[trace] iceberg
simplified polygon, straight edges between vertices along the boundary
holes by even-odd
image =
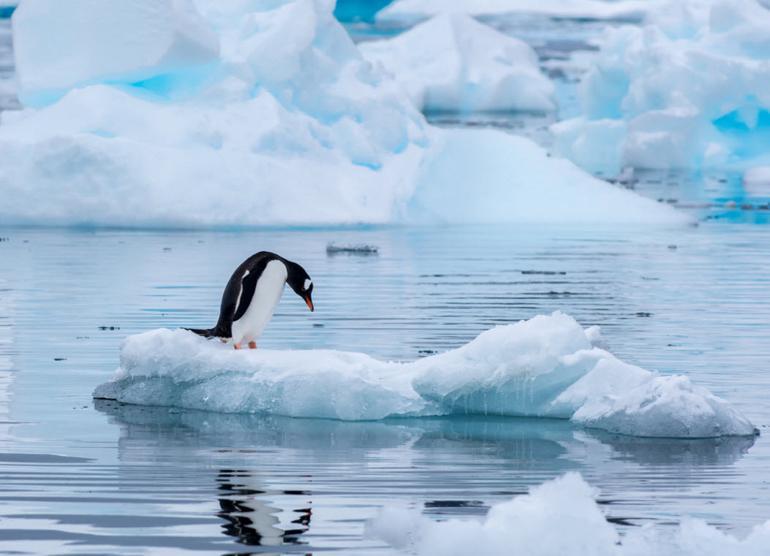
[[[221,412],[274,414],[283,416],[351,420],[376,420],[392,417],[415,417],[445,415],[480,415],[531,416],[570,419],[578,424],[633,436],[692,438],[754,435],[755,427],[727,402],[694,385],[685,376],[663,376],[623,362],[597,346],[601,338],[597,328],[583,329],[572,317],[558,312],[486,331],[461,348],[410,362],[379,361],[365,354],[327,350],[269,350],[237,351],[220,342],[207,340],[184,330],[160,329],[128,337],[121,348],[120,366],[112,380],[97,387],[93,397],[132,404],[166,406]]]
[[[641,19],[655,4],[656,0],[617,0],[613,1],[599,0],[466,0],[462,3],[443,0],[397,0],[377,13],[376,19],[380,21],[413,21],[440,14],[461,12],[477,16],[487,16],[517,14],[533,14],[564,18],[606,20],[632,20]]]
[[[649,13],[643,27],[626,27],[610,30],[601,41],[601,49],[596,63],[580,84],[581,116],[552,126],[556,152],[593,171],[617,170],[627,166],[658,169],[677,168],[725,168],[741,170],[754,165],[765,156],[770,135],[770,95],[766,84],[770,81],[770,42],[767,31],[770,26],[770,12],[754,0],[739,2],[725,0],[669,2]]]
[[[729,554],[748,556],[767,554],[770,544],[770,520],[758,525],[742,540],[725,533],[699,519],[687,518],[672,531],[653,526],[629,529],[621,536],[605,516],[597,500],[598,492],[577,473],[571,472],[532,488],[529,493],[492,506],[487,515],[481,520],[450,519],[434,521],[422,515],[418,510],[392,506],[386,507],[366,526],[369,535],[383,540],[394,547],[419,556],[481,554],[488,556],[509,555],[513,546],[520,553],[534,556],[560,554],[589,554],[593,556],[641,556],[651,554],[665,554],[671,556],[695,556]]]
[[[380,64],[402,84],[418,108],[423,111],[473,112],[490,111],[550,111],[555,108],[553,83],[539,70],[537,55],[531,47],[522,41],[503,34],[467,15],[457,14],[440,15],[422,23],[394,38],[361,43],[359,47],[366,59]]]
[[[54,0],[25,0],[13,14],[13,41],[20,100],[26,105],[42,105],[58,98],[74,87],[100,82],[133,83],[152,78],[170,80],[174,74],[191,70],[218,61],[219,47],[218,38],[195,8],[191,0],[135,0],[128,5],[97,0],[77,0],[71,3]]]
[[[94,2],[89,17],[61,16],[73,26],[65,30],[46,14],[65,10],[55,0],[28,0],[14,16],[14,40],[23,45],[16,58],[27,107],[0,115],[0,221],[7,224],[181,227],[370,224],[419,221],[517,221],[523,216],[548,221],[680,224],[689,220],[669,207],[642,198],[595,179],[562,160],[553,159],[530,141],[513,139],[503,133],[442,130],[429,126],[398,83],[366,60],[332,13],[333,3],[325,0],[164,1],[160,2]],[[112,11],[141,28],[141,48],[131,49],[130,33],[99,16]],[[504,197],[476,200],[472,212],[464,213],[461,200],[475,197],[478,186]],[[44,47],[69,37],[78,37],[61,48],[67,57],[45,56]],[[437,207],[424,207],[424,201],[434,198],[441,187],[460,195],[454,200],[446,194]],[[567,203],[588,195],[575,209]],[[491,217],[484,214],[484,207],[495,207]],[[459,165],[463,174],[452,175]],[[560,209],[549,213],[552,203]]]

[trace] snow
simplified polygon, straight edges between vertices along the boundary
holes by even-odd
[[[570,418],[576,423],[627,435],[692,438],[755,434],[753,425],[729,404],[681,376],[662,376],[623,362],[595,344],[600,341],[596,328],[583,329],[573,318],[558,312],[486,331],[461,348],[410,362],[382,362],[365,354],[327,350],[237,350],[217,341],[209,341],[184,330],[160,329],[128,337],[122,346],[120,367],[112,380],[98,387],[93,396],[132,404],[171,406],[222,412],[260,413],[348,420],[374,420],[386,417],[473,414]]]
[[[676,0],[662,5],[650,12],[643,27],[624,27],[608,31],[601,44],[598,60],[580,84],[581,117],[553,125],[557,152],[592,170],[620,169],[625,166],[652,168],[702,168],[715,167],[743,169],[752,166],[765,154],[770,134],[770,94],[766,85],[770,80],[770,12],[753,0],[738,2],[726,0]]]
[[[607,519],[597,501],[598,493],[577,473],[572,472],[532,488],[529,493],[492,506],[487,515],[481,520],[446,519],[439,522],[425,517],[418,510],[386,506],[366,528],[369,535],[383,540],[394,547],[418,556],[480,554],[487,556],[509,555],[513,546],[516,552],[533,556],[560,554],[603,556],[641,556],[651,554],[665,554],[669,556],[714,556],[725,554],[756,556],[767,554],[770,543],[770,521],[758,525],[742,540],[723,532],[699,519],[686,518],[674,531],[654,526],[627,528],[622,537]]]
[[[615,1],[593,0],[465,0],[461,2],[451,2],[444,0],[397,0],[376,14],[379,21],[410,21],[444,13],[460,12],[475,15],[488,16],[521,13],[580,19],[619,19],[624,20],[641,18],[650,8],[655,0],[619,0]]]
[[[22,100],[49,104],[3,113],[0,125],[0,220],[13,224],[181,227],[357,224],[361,223],[527,221],[671,225],[689,221],[674,210],[596,180],[563,160],[552,159],[531,142],[491,131],[449,131],[430,127],[397,82],[366,61],[332,13],[332,2],[320,0],[260,0],[132,3],[99,1],[87,18],[62,17],[74,27],[64,30],[39,11],[49,6],[48,0],[32,0],[14,16],[14,37],[23,45],[17,61],[26,88]],[[124,28],[107,35],[110,10],[138,23],[166,14],[156,25],[141,26],[141,48],[132,49]],[[60,60],[44,47],[75,37]],[[59,14],[59,3],[51,2],[51,13]],[[453,192],[454,198],[440,194],[440,188]],[[97,38],[99,54],[90,54]],[[460,203],[471,198],[468,210]]]
[[[132,83],[165,74],[169,80],[173,74],[218,61],[219,40],[194,7],[191,0],[134,0],[129,3],[98,0],[80,0],[65,2],[58,0],[25,0],[13,14],[13,39],[20,98],[25,105],[45,104],[59,97],[71,88],[86,84],[102,82]]]
[[[361,43],[360,48],[365,58],[375,63],[379,63],[403,85],[418,108],[423,111],[477,112],[484,111],[549,111],[554,109],[554,87],[550,80],[540,72],[537,54],[526,43],[501,33],[465,14],[438,15],[394,38]]]

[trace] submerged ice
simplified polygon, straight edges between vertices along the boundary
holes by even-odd
[[[471,414],[565,418],[583,425],[635,436],[696,438],[755,434],[753,425],[725,401],[696,386],[683,376],[662,376],[621,361],[596,345],[599,336],[597,328],[583,329],[573,318],[559,312],[488,330],[460,348],[412,362],[384,362],[364,354],[326,350],[283,351],[273,350],[237,351],[219,342],[208,341],[183,330],[159,329],[127,338],[121,350],[121,365],[113,379],[97,388],[93,396],[133,404],[172,406],[221,412],[268,413],[295,417],[312,417],[348,420],[376,420],[388,417]]]
[[[126,2],[79,0],[77,11],[55,0],[25,0],[14,16],[14,37],[24,110],[3,112],[0,128],[0,220],[6,223],[187,227],[206,226],[314,225],[399,222],[407,219],[473,222],[534,220],[551,222],[680,223],[686,220],[673,209],[620,190],[554,158],[528,140],[512,140],[503,132],[441,130],[430,126],[396,80],[368,62],[332,14],[333,2],[322,0],[283,0]],[[464,200],[476,198],[479,183],[496,197],[477,202],[496,208],[491,218],[483,210],[463,211]],[[507,82],[514,73],[500,74],[501,66],[492,63],[492,88]],[[435,190],[443,187],[455,194],[436,196]],[[577,196],[582,198],[579,208],[569,201]],[[559,173],[569,166],[569,180]],[[496,93],[483,101],[497,103]],[[453,170],[462,165],[462,178]]]

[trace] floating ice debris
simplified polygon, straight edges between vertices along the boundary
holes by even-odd
[[[377,255],[380,249],[375,245],[363,244],[343,244],[329,243],[326,248],[326,251],[328,255],[342,254]]]
[[[386,506],[367,527],[367,532],[408,553],[420,556],[463,556],[469,554],[482,554],[486,556],[509,556],[513,546],[517,553],[532,556],[551,556],[557,554],[601,556],[643,556],[653,554],[664,554],[668,556],[697,556],[726,554],[745,556],[767,555],[770,548],[770,521],[758,525],[742,540],[727,534],[699,519],[685,519],[674,531],[663,531],[656,527],[627,529],[620,535],[597,503],[597,492],[579,474],[572,472],[530,489],[529,494],[518,496],[509,501],[493,505],[484,518],[477,520],[448,519],[438,522],[425,517],[419,510]]]
[[[375,63],[381,64],[403,85],[418,108],[424,111],[453,112],[511,111],[550,111],[554,109],[554,84],[540,71],[537,54],[531,47],[522,41],[504,34],[464,14],[455,13],[435,17],[394,38],[361,43],[359,47],[366,58]]]
[[[225,412],[266,413],[298,417],[333,418],[347,420],[373,420],[396,416],[478,415],[538,416],[571,419],[577,423],[628,435],[691,438],[755,434],[753,425],[725,401],[690,383],[686,376],[661,376],[621,361],[597,346],[601,339],[597,328],[584,329],[572,318],[560,312],[489,330],[460,348],[407,363],[379,361],[365,354],[325,350],[278,351],[274,350],[237,351],[219,342],[206,340],[187,331],[162,329],[128,337],[121,348],[121,364],[113,380],[98,387],[93,396],[134,404],[171,406]]]

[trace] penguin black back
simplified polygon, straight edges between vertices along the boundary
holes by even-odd
[[[210,329],[186,329],[205,337],[216,337],[226,339],[232,337],[232,324],[244,316],[251,304],[257,287],[257,283],[270,262],[279,261],[286,266],[286,282],[299,296],[303,298],[311,311],[314,309],[311,296],[313,287],[312,281],[306,271],[298,264],[288,260],[272,252],[263,251],[255,254],[248,258],[235,269],[224,290],[221,301],[219,318],[216,325]]]

